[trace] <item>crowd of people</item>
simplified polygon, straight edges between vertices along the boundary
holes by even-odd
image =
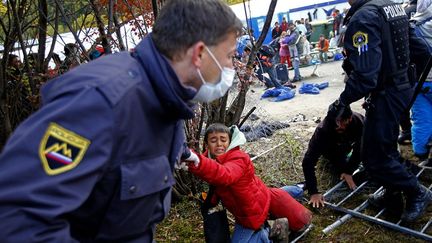
[[[64,50],[66,58],[62,60],[55,54],[53,59],[56,64],[55,78],[45,84],[41,92],[43,106],[17,127],[0,155],[0,240],[8,242],[153,242],[156,225],[166,217],[170,208],[175,167],[184,168],[214,187],[213,204],[220,202],[235,218],[232,242],[288,242],[290,232],[303,232],[312,221],[312,212],[296,200],[291,187],[269,188],[257,175],[250,157],[240,148],[247,140],[237,126],[228,127],[222,124],[208,124],[203,140],[205,152],[192,151],[185,144],[184,120],[195,117],[194,108],[198,102],[207,103],[222,98],[232,85],[236,74],[233,65],[233,57],[248,62],[253,40],[250,30],[244,34],[242,23],[228,6],[220,0],[172,0],[165,3],[155,21],[151,34],[146,37],[130,52],[122,52],[83,64],[77,44],[67,44]],[[431,76],[427,76],[425,84],[416,83],[426,66],[425,57],[430,59],[432,47],[432,6],[430,0],[420,0],[409,4],[417,4],[414,13],[404,14],[402,6],[387,0],[348,0],[351,7],[344,15],[334,10],[334,32],[343,43],[345,58],[342,66],[346,75],[346,84],[338,99],[329,106],[326,117],[317,127],[311,139],[302,163],[306,187],[312,207],[324,206],[325,200],[318,188],[315,169],[321,155],[334,164],[338,175],[352,190],[357,187],[352,173],[362,164],[371,180],[384,187],[384,193],[370,198],[371,202],[390,202],[395,195],[406,198],[401,220],[410,223],[421,217],[432,200],[432,192],[421,184],[413,172],[408,169],[397,148],[400,123],[413,99],[411,138],[415,154],[423,159],[428,155],[432,136],[432,119]],[[275,23],[272,34],[277,51],[273,48],[261,49],[256,60],[258,77],[269,87],[293,86],[291,82],[300,81],[300,57],[306,52],[313,29],[308,20],[288,21],[283,17],[281,24]],[[282,84],[274,71],[275,64],[292,65],[294,77]],[[17,56],[10,55],[8,78],[22,80],[21,64]],[[364,97],[365,116],[351,110],[350,104]],[[321,35],[318,47],[323,61],[330,42]],[[104,55],[104,49],[96,43],[89,52],[91,60]],[[414,93],[414,85],[423,85],[418,93]],[[31,87],[25,84],[22,92],[31,92]],[[239,39],[247,43],[239,47]]]
[[[281,23],[275,22],[271,32],[272,41],[268,45],[264,45],[258,54],[258,64],[256,70],[259,80],[263,82],[267,88],[276,87],[283,85],[290,87],[296,87],[292,83],[303,79],[300,73],[300,65],[309,65],[319,62],[324,63],[328,61],[328,53],[330,48],[334,49],[338,48],[339,37],[344,29],[341,21],[344,15],[338,10],[334,9],[332,14],[333,22],[333,29],[329,33],[321,34],[318,41],[312,44],[310,40],[313,32],[313,28],[309,18],[301,18],[300,20],[290,21],[283,17]],[[237,56],[242,60],[246,60],[250,52],[254,39],[252,31],[251,34],[245,33],[238,39],[237,52]],[[294,75],[285,82],[284,78],[279,76],[276,71],[278,64],[285,64],[288,70],[293,70]],[[312,51],[317,51],[319,60],[313,60]],[[274,51],[267,51],[268,47]],[[268,73],[268,77],[261,74]]]

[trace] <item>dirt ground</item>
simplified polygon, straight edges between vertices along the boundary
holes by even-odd
[[[317,116],[324,117],[330,104],[335,101],[343,90],[345,85],[343,81],[344,77],[342,68],[341,67],[342,61],[338,61],[334,62],[330,62],[319,65],[315,73],[319,74],[319,77],[312,77],[311,75],[315,66],[304,67],[300,69],[300,73],[305,78],[301,81],[293,84],[297,85],[295,98],[281,102],[273,102],[268,99],[259,100],[261,96],[264,92],[265,87],[258,82],[251,87],[251,92],[249,92],[247,102],[255,103],[260,100],[258,103],[273,119],[280,121],[286,120],[300,113],[304,114],[307,117],[312,117]],[[329,82],[329,87],[322,90],[319,95],[305,94],[299,94],[298,89],[302,83],[320,83],[322,82]],[[362,100],[352,105],[352,109],[363,114],[365,112],[361,107]],[[293,70],[289,70],[289,75],[291,79],[293,75]]]

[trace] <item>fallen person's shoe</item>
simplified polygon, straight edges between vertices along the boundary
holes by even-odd
[[[412,222],[414,221],[423,214],[427,207],[431,202],[432,200],[432,192],[427,188],[422,185],[419,185],[419,188],[417,192],[412,194],[411,193],[407,193],[406,203],[406,207],[401,219],[405,222]]]
[[[279,218],[275,220],[268,220],[268,224],[270,225],[270,230],[269,237],[272,241],[273,242],[284,243],[288,243],[289,241],[289,233],[290,235],[289,227],[289,223],[287,218]]]

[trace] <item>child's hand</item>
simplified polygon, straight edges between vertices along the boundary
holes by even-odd
[[[178,161],[180,162],[174,164],[174,168],[178,170],[181,170],[188,171],[188,167],[186,162],[182,161]]]
[[[194,151],[191,150],[190,152],[190,156],[188,158],[184,159],[184,161],[189,162],[193,162],[195,167],[198,167],[200,162],[200,159],[199,158]]]

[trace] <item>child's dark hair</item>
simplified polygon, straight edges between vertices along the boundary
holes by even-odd
[[[231,138],[231,132],[229,128],[225,125],[220,123],[212,123],[214,124],[209,125],[206,130],[205,132],[204,139],[204,143],[207,144],[208,135],[211,133],[216,132],[225,133],[229,134],[230,140]]]

